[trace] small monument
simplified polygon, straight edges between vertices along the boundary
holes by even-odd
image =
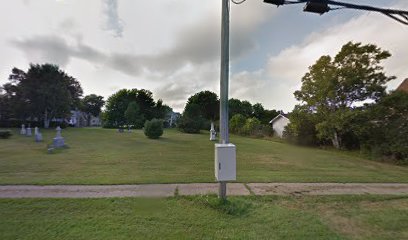
[[[210,134],[210,141],[215,141],[216,139],[216,132],[214,127],[214,123],[212,121],[211,125]]]
[[[26,135],[26,129],[24,124],[22,124],[20,132],[21,135]]]
[[[37,142],[41,142],[43,140],[42,135],[40,132],[38,127],[35,127],[35,141]]]
[[[27,137],[31,137],[32,135],[32,129],[29,127],[27,127],[26,131],[26,135]]]
[[[64,139],[61,135],[61,128],[58,126],[56,129],[57,133],[55,138],[53,140],[53,147],[56,148],[61,148],[65,146]]]

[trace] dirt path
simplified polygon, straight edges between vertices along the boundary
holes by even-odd
[[[193,183],[191,184],[156,184],[134,185],[50,185],[46,186],[24,185],[6,185],[0,186],[0,198],[93,198],[116,197],[168,197],[177,195],[217,194],[218,190],[218,183]],[[408,184],[380,183],[349,183],[345,184],[335,183],[250,183],[246,184],[240,183],[229,183],[227,189],[228,195],[242,196],[254,194],[255,195],[347,195],[352,194],[356,195],[361,194],[398,195],[408,195]]]

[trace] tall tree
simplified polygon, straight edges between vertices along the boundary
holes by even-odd
[[[257,103],[252,106],[253,112],[252,116],[258,119],[262,124],[266,125],[270,124],[268,123],[279,114],[279,112],[275,110],[271,110],[265,109],[261,103]]]
[[[56,65],[50,64],[31,64],[27,73],[17,68],[13,68],[12,73],[9,77],[9,82],[2,87],[6,90],[6,95],[10,96],[15,105],[16,115],[21,118],[32,117],[44,120],[44,127],[48,128],[50,120],[54,118],[63,118],[67,116],[72,108],[79,105],[79,101],[83,92],[79,82],[74,78],[68,75]]]
[[[302,88],[294,93],[297,100],[301,101],[310,109],[317,114],[321,121],[317,128],[320,137],[330,139],[336,148],[342,147],[342,136],[348,130],[345,124],[354,113],[351,109],[357,103],[369,100],[375,101],[385,94],[385,84],[389,81],[395,78],[386,76],[380,63],[391,56],[389,52],[381,49],[375,45],[369,44],[365,45],[349,42],[342,47],[340,52],[333,59],[329,56],[323,56],[313,65],[309,68],[309,72],[302,78]]]
[[[134,101],[130,103],[129,102],[127,109],[124,114],[127,122],[127,126],[132,125],[137,128],[139,128],[144,124],[143,119],[145,119],[145,117],[140,113],[140,109],[138,104],[136,104],[138,103]]]
[[[104,113],[104,127],[118,127],[126,124],[127,120],[125,114],[128,107],[131,102],[136,102],[139,108],[139,112],[141,117],[140,121],[141,125],[136,127],[141,128],[146,120],[150,120],[157,116],[157,107],[156,103],[153,98],[153,94],[149,90],[141,89],[132,89],[130,90],[126,89],[122,89],[117,92],[109,97],[106,103],[106,109]],[[161,107],[163,107],[163,104],[159,99]]]
[[[99,96],[94,94],[90,94],[81,99],[81,103],[80,105],[81,111],[85,112],[87,114],[87,118],[88,124],[89,126],[91,117],[92,116],[96,117],[100,115],[102,108],[105,103],[102,96]]]
[[[213,92],[209,91],[202,91],[200,92],[195,94],[188,99],[187,105],[189,105],[194,104],[199,106],[200,111],[200,115],[207,120],[214,121],[218,118],[219,114],[219,100],[217,94]]]

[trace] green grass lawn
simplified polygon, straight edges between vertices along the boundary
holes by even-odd
[[[371,239],[408,239],[408,197],[351,196],[301,197],[231,197],[227,204],[220,204],[216,196],[198,196],[177,198],[157,199],[126,198],[118,199],[11,199],[0,199],[0,240],[17,239],[43,240],[50,239],[172,239],[287,239],[291,240],[302,239]]]
[[[118,133],[114,130],[94,128],[72,129],[63,130],[63,135],[69,148],[51,154],[47,154],[47,144],[51,143],[55,134],[55,130],[43,131],[45,142],[35,144],[34,139],[18,135],[17,129],[11,139],[6,140],[0,139],[0,184],[114,184],[159,183],[214,182],[214,142],[210,142],[208,133],[197,135],[184,134],[174,130],[166,130],[162,138],[158,140],[148,140],[140,130],[129,133]],[[366,160],[350,154],[334,151],[300,147],[278,142],[235,136],[231,136],[231,142],[237,145],[237,181],[242,182],[408,182],[408,167],[403,167]]]

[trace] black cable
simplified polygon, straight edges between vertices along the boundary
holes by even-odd
[[[242,0],[238,2],[239,1],[233,0],[230,1],[233,2],[233,3],[239,5],[237,4],[241,4],[245,2],[247,0]]]

